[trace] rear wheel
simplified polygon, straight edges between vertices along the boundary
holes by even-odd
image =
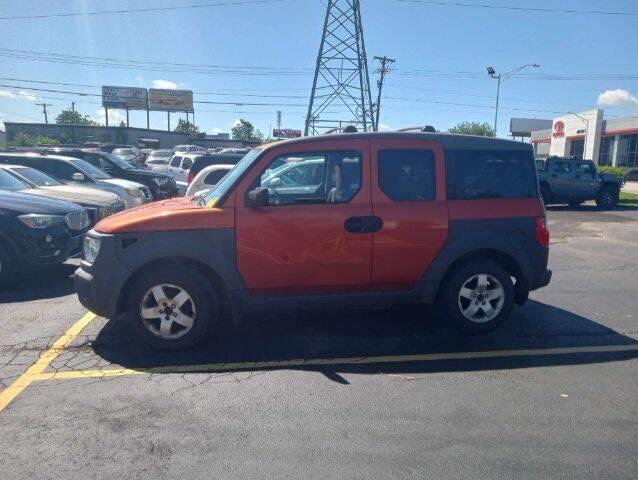
[[[513,283],[508,273],[499,265],[491,261],[471,261],[459,267],[445,283],[440,301],[442,309],[454,323],[458,329],[465,333],[479,333],[491,331],[509,316],[513,306],[515,294]]]
[[[184,266],[157,267],[143,273],[134,283],[127,304],[127,316],[136,334],[145,342],[157,348],[171,350],[185,349],[193,346],[203,339],[211,325],[217,321],[219,313],[219,306],[216,293],[206,278],[197,270]]]
[[[618,190],[611,187],[603,187],[599,192],[596,198],[596,203],[599,208],[603,209],[607,209],[612,208],[618,204],[619,198],[619,194]]]

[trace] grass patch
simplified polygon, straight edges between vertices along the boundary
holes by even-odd
[[[638,194],[635,194],[627,192],[620,192],[620,197],[619,204],[625,205],[638,206]]]

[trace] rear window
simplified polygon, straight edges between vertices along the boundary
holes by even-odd
[[[435,177],[434,154],[431,150],[399,149],[395,150],[379,150],[378,155],[378,169],[379,185],[382,191],[391,199],[395,201],[408,201],[431,200],[435,199]]]
[[[447,150],[445,154],[446,159],[447,193],[447,199],[484,199],[513,198],[530,198],[538,196],[536,166],[531,152],[522,151],[456,150]]]

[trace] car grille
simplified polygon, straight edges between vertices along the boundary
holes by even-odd
[[[100,214],[101,212],[100,218],[104,218],[120,211],[124,210],[125,206],[124,203],[120,201],[106,207],[102,208]]]
[[[72,230],[83,230],[89,227],[91,223],[88,212],[84,210],[80,212],[73,212],[66,215],[66,222],[68,227]]]

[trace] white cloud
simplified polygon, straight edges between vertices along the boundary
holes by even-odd
[[[616,89],[614,90],[607,90],[598,96],[598,105],[605,106],[609,106],[626,107],[624,106],[633,107],[638,106],[638,99],[626,90],[620,89]]]
[[[378,127],[379,131],[389,131],[393,130],[391,126],[387,124],[381,123],[379,123]]]
[[[109,126],[119,126],[121,121],[126,121],[126,115],[122,113],[118,110],[109,110]],[[105,112],[103,108],[94,111],[94,117],[97,117],[97,122],[105,126],[106,122]]]
[[[19,96],[28,100],[34,101],[37,97],[32,94],[22,90],[18,92],[18,96]]]
[[[15,98],[15,94],[12,92],[4,90],[0,90],[0,97],[11,98]]]
[[[176,89],[178,85],[172,81],[160,79],[157,79],[152,81],[153,85],[153,88],[164,89]]]
[[[237,126],[241,124],[241,119],[238,118],[233,121],[231,125],[232,127]]]

